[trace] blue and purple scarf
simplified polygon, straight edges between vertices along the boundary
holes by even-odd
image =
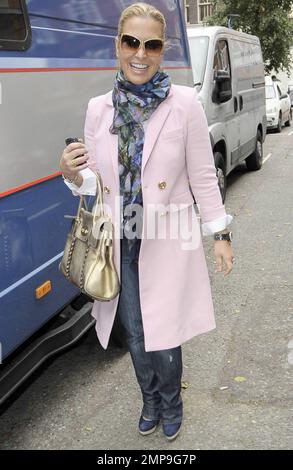
[[[115,109],[113,122],[109,129],[111,133],[118,135],[119,174],[120,180],[120,194],[123,198],[123,209],[130,204],[143,204],[142,198],[141,179],[141,166],[144,141],[144,132],[143,121],[149,119],[152,114],[162,101],[166,99],[169,93],[171,85],[171,79],[167,74],[159,70],[155,74],[149,81],[141,85],[137,85],[127,81],[122,70],[119,70],[117,74],[112,95],[113,105]]]

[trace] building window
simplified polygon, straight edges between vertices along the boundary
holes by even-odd
[[[190,23],[190,5],[189,0],[184,0],[185,6],[185,19],[186,23]]]
[[[31,41],[31,33],[25,0],[0,0],[0,49],[13,50],[25,50],[29,48]]]
[[[204,0],[198,2],[198,14],[199,22],[203,22],[206,18],[212,15],[213,11],[213,6],[211,1],[204,1]]]

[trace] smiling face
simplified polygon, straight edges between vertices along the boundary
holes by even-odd
[[[122,46],[119,37],[116,41],[116,51],[120,66],[126,79],[134,84],[140,85],[149,81],[159,69],[163,56],[163,49],[161,52],[148,54],[142,46],[136,50],[131,50]],[[139,16],[133,16],[126,21],[123,28],[122,34],[126,34],[134,37],[140,40],[145,40],[157,38],[161,38],[163,40],[162,26],[160,22],[153,19],[154,18]]]

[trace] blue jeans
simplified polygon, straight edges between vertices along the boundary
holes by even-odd
[[[183,409],[181,394],[182,360],[181,346],[166,350],[145,352],[144,335],[140,305],[139,291],[138,258],[141,240],[137,239],[136,243],[130,250],[128,246],[127,239],[123,238],[121,241],[121,289],[119,301],[117,309],[117,313],[126,333],[126,338],[138,382],[141,389],[143,400],[142,416],[151,419],[161,418],[164,424],[181,422]]]

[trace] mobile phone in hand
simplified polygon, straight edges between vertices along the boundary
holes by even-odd
[[[65,139],[66,146],[67,146],[72,143],[75,142],[79,142],[78,138],[76,137],[69,137]]]
[[[75,142],[79,142],[79,139],[76,137],[69,137],[65,139],[65,142],[66,146],[67,146],[72,143]],[[85,154],[80,154],[82,155],[78,155],[77,157],[74,158],[77,158],[82,156]],[[79,166],[81,165],[76,165]]]

